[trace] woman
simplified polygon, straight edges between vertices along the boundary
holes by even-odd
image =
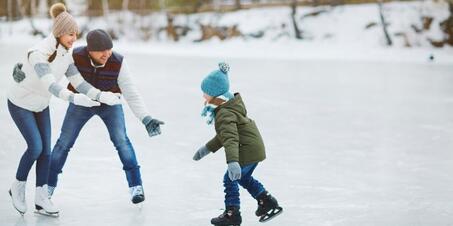
[[[63,4],[59,3],[52,5],[50,11],[53,21],[52,34],[27,51],[25,62],[22,69],[26,76],[24,80],[19,83],[15,83],[8,92],[8,108],[13,119],[25,140],[27,144],[27,148],[19,163],[15,179],[8,194],[12,197],[13,206],[23,215],[27,209],[25,197],[25,187],[28,174],[32,166],[36,160],[36,182],[35,207],[39,213],[57,215],[59,211],[51,202],[48,195],[47,183],[50,165],[51,143],[51,129],[49,109],[48,105],[52,95],[77,105],[88,107],[99,106],[100,102],[112,105],[121,103],[117,96],[109,92],[102,92],[85,82],[73,64],[72,53],[72,46],[77,37],[78,27],[74,19],[67,11]],[[59,85],[57,81],[61,79],[64,74],[79,93],[74,93]]]

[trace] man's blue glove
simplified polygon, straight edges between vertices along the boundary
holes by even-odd
[[[151,137],[154,136],[161,134],[160,124],[161,125],[163,125],[165,123],[159,120],[155,119],[154,119],[150,116],[146,116],[142,121],[142,122],[145,126],[149,136]]]
[[[12,73],[14,80],[18,83],[19,83],[24,80],[26,76],[25,77],[25,73],[21,70],[23,65],[22,63],[17,63],[14,65],[13,74]]]
[[[228,175],[231,181],[239,180],[241,177],[241,168],[238,162],[232,162],[228,163]]]
[[[202,146],[202,147],[198,149],[196,153],[194,154],[193,159],[193,160],[197,161],[201,159],[210,153],[210,152],[207,148],[206,146]]]

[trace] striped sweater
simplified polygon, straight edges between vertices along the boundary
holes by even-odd
[[[59,83],[64,74],[67,76],[72,75],[69,81],[76,87],[86,83],[78,72],[73,62],[72,53],[72,49],[66,49],[63,45],[59,44],[54,36],[50,35],[28,50],[24,57],[22,69],[26,76],[22,82],[13,84],[8,91],[8,99],[17,106],[35,112],[39,112],[48,107],[52,95],[67,101],[73,102],[74,94]],[[94,100],[101,91],[91,86],[85,94],[89,97]],[[54,59],[49,62],[50,57]]]
[[[23,65],[22,69],[26,76],[22,82],[18,83],[13,83],[8,92],[7,96],[9,100],[17,106],[35,112],[43,111],[49,104],[52,95],[69,102],[73,102],[73,93],[65,87],[59,82],[62,78],[64,74],[74,88],[78,91],[86,95],[92,99],[97,100],[101,91],[85,81],[75,65],[72,55],[72,49],[67,50],[61,44],[57,46],[57,39],[51,34],[36,45],[29,49],[24,56]],[[142,121],[149,114],[144,102],[139,94],[131,77],[126,63],[123,61],[121,69],[119,73],[118,84],[122,93],[136,117]],[[56,54],[54,59],[50,62],[48,58]]]

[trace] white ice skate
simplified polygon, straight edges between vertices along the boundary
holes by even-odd
[[[57,207],[52,203],[49,197],[48,189],[47,185],[42,185],[44,186],[36,187],[35,200],[35,206],[36,208],[35,213],[36,213],[48,216],[57,217],[59,216],[59,211]]]
[[[16,179],[13,183],[10,190],[9,191],[10,197],[11,195],[13,205],[16,210],[22,215],[27,211],[27,208],[25,196],[26,185],[26,181],[19,181]]]

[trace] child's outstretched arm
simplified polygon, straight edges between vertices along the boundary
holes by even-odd
[[[223,147],[223,146],[218,135],[216,135],[216,136],[209,141],[208,141],[206,145],[205,145],[208,150],[214,153],[219,150],[219,149]]]
[[[220,149],[222,146],[219,139],[218,140],[218,136],[215,136],[214,138],[210,140],[207,144],[200,147],[194,155],[193,158],[193,160],[197,161],[201,159],[210,153],[213,152],[213,153]]]

